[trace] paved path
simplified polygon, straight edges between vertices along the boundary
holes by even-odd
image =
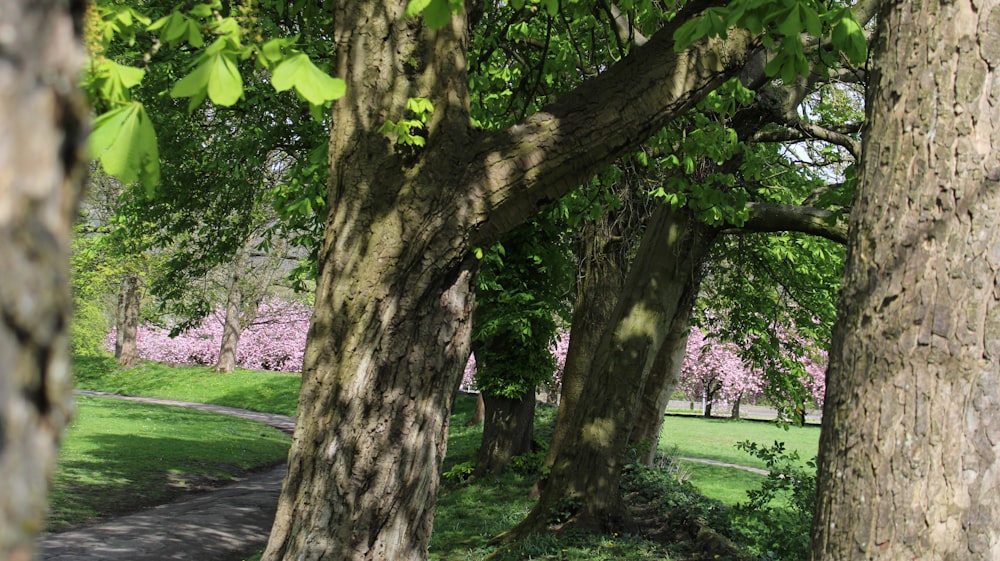
[[[747,466],[723,462],[709,459],[684,457],[679,457],[676,459],[680,460],[717,466],[742,470],[753,473],[766,476],[771,472],[763,469]]]
[[[244,480],[194,498],[168,504],[92,526],[43,536],[39,542],[39,558],[44,561],[157,561],[174,560],[197,561],[230,561],[243,559],[264,546],[272,524],[285,467],[280,466],[250,476]],[[294,419],[286,416],[249,411],[235,408],[142,397],[129,397],[81,390],[80,395],[107,397],[156,404],[179,406],[231,415],[258,421],[291,433],[294,427]]]

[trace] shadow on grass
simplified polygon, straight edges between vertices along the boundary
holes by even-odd
[[[50,530],[63,530],[95,519],[113,517],[170,501],[184,495],[212,489],[246,476],[250,471],[279,463],[287,456],[288,438],[267,426],[232,418],[181,409],[120,402],[114,400],[85,398],[80,400],[80,416],[67,436],[60,458],[53,494]]]

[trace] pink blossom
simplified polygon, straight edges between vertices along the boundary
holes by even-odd
[[[705,400],[706,406],[719,405],[727,407],[742,399],[754,400],[763,395],[765,381],[759,371],[747,367],[739,356],[737,347],[731,343],[723,343],[706,336],[700,329],[692,327],[688,338],[686,354],[682,367],[678,389],[693,401],[698,400]]]
[[[261,304],[256,319],[241,333],[237,355],[237,366],[250,369],[295,372],[301,371],[306,339],[312,308],[302,303],[279,300],[272,300]],[[225,312],[220,308],[207,317],[197,326],[188,330],[173,338],[169,338],[169,330],[149,324],[140,325],[137,332],[137,345],[140,357],[146,360],[176,364],[195,364],[212,365],[217,363]],[[115,333],[113,329],[105,339],[105,346],[110,352],[114,347]]]

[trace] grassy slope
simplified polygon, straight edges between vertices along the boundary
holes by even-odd
[[[78,397],[76,417],[66,434],[62,444],[52,497],[49,530],[61,530],[113,514],[122,514],[169,501],[186,493],[213,488],[247,474],[251,470],[283,461],[287,456],[289,437],[279,431],[252,421],[180,408],[156,406],[104,398]]]
[[[178,400],[229,406],[288,415],[295,415],[301,379],[301,375],[275,372],[264,372],[239,369],[230,374],[220,375],[203,366],[173,366],[145,361],[138,367],[128,370],[117,370],[114,360],[106,357],[78,357],[75,361],[75,379],[77,388],[130,395],[151,396]]]

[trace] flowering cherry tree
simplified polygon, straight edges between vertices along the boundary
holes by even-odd
[[[686,355],[682,367],[681,377],[678,387],[683,394],[693,401],[700,399],[703,403],[703,414],[710,417],[713,405],[732,406],[738,411],[738,404],[744,399],[755,399],[762,396],[765,384],[764,379],[758,371],[746,367],[738,352],[738,348],[731,343],[723,343],[706,336],[700,329],[692,327],[688,339]]]
[[[254,322],[243,331],[237,355],[237,366],[250,369],[295,372],[300,372],[312,308],[302,303],[274,299],[263,303]],[[198,325],[172,338],[168,335],[170,330],[146,323],[139,326],[137,337],[137,345],[141,359],[167,363],[212,365],[216,363],[220,346],[225,311],[220,308],[208,316]],[[113,348],[115,336],[113,330],[105,340],[106,348]]]

